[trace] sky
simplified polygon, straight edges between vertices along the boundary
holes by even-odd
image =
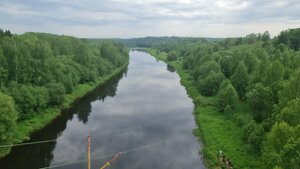
[[[300,0],[176,0],[71,0],[1,0],[0,7],[0,28],[9,30],[14,33],[20,34],[26,32],[44,32],[68,35],[85,38],[126,38],[152,36],[178,36],[201,37],[232,37],[245,36],[251,33],[262,33],[267,30],[270,32],[271,36],[275,36],[283,30],[300,27]]]

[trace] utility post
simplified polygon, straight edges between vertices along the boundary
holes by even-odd
[[[91,169],[90,160],[90,143],[91,145],[90,135],[88,135],[88,169]]]

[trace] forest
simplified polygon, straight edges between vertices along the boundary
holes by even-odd
[[[7,145],[20,142],[28,137],[30,133],[46,125],[45,122],[49,123],[52,119],[59,115],[60,110],[68,107],[73,101],[101,83],[119,72],[127,66],[129,58],[127,49],[122,44],[107,40],[97,41],[91,41],[68,36],[62,36],[44,33],[26,33],[19,35],[12,34],[9,30],[4,31],[0,28],[0,137],[0,145]],[[8,147],[0,149],[0,158],[8,153],[11,149]]]
[[[168,47],[171,49],[172,47],[176,47],[176,44],[180,43],[180,44],[188,42],[196,42],[203,41],[201,42],[214,41],[219,39],[221,38],[210,38],[190,37],[178,37],[174,36],[168,37],[169,36],[164,36],[158,37],[151,36],[142,38],[120,39],[116,39],[118,38],[112,39],[116,42],[119,42],[125,45],[125,46],[135,48],[133,47],[146,48],[150,48],[155,46],[159,46],[163,45],[164,47]],[[96,40],[98,39],[93,39]]]
[[[300,28],[283,31],[272,39],[269,32],[248,35],[245,37],[210,40],[182,41],[178,40],[164,43],[152,43],[151,49],[144,49],[148,52],[175,67],[181,77],[181,81],[194,101],[195,105],[195,118],[200,128],[196,131],[204,143],[203,154],[210,169],[220,165],[216,156],[219,150],[223,150],[227,157],[232,159],[234,168],[247,168],[300,169],[300,50]]]
[[[221,165],[216,156],[219,150],[223,151],[227,158],[231,158],[234,168],[300,169],[300,40],[300,28],[283,31],[272,39],[268,31],[257,34],[250,34],[244,37],[234,38],[191,38],[169,37],[152,37],[128,39],[115,39],[111,40],[99,39],[81,39],[69,36],[30,32],[19,35],[12,34],[9,30],[0,30],[0,145],[6,145],[20,142],[27,139],[30,133],[42,127],[58,116],[61,110],[67,107],[77,98],[85,94],[94,87],[111,77],[127,66],[129,60],[127,47],[143,47],[145,51],[166,62],[177,71],[181,78],[181,82],[186,88],[195,105],[194,116],[199,128],[194,131],[195,135],[199,136],[204,145],[202,152],[205,158],[206,165],[211,169]],[[0,148],[0,158],[8,153],[10,148]]]

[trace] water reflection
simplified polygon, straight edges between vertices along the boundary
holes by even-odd
[[[181,86],[179,76],[175,73],[171,73],[166,70],[166,64],[160,62],[156,62],[154,58],[143,52],[134,51],[130,53],[130,62],[126,77],[119,76],[106,85],[99,88],[77,102],[59,118],[40,132],[34,134],[32,139],[37,140],[57,138],[56,143],[52,143],[45,145],[39,145],[39,147],[29,146],[24,149],[17,148],[7,157],[0,162],[0,168],[11,168],[15,169],[24,168],[28,168],[33,169],[46,166],[85,159],[87,151],[86,144],[87,135],[91,133],[92,139],[92,157],[99,156],[130,150],[145,145],[152,144],[160,140],[160,144],[133,151],[123,156],[109,167],[115,169],[119,168],[126,169],[166,169],[164,168],[181,169],[185,168],[192,169],[200,169],[204,167],[198,153],[200,148],[196,138],[192,134],[195,124],[192,114],[193,108],[192,100],[187,95],[185,89]],[[86,168],[86,163],[82,162],[67,166],[59,167],[65,169],[79,169]],[[100,168],[109,158],[97,159],[92,161],[92,168]],[[29,155],[33,149],[37,153]],[[22,155],[27,154],[26,158]]]
[[[76,113],[78,120],[84,123],[88,123],[88,116],[90,115],[92,106],[91,102],[98,100],[104,101],[105,98],[115,96],[119,80],[123,77],[123,74],[119,74],[104,85],[98,87],[89,94],[75,102],[72,106],[72,108],[64,110],[62,114],[57,118],[49,125],[48,125],[42,130],[32,134],[30,142],[39,140],[43,140],[56,139],[61,136],[64,130],[66,129],[68,121],[73,119]],[[53,159],[53,150],[55,149],[57,140],[56,142],[52,142],[43,144],[39,144],[27,146],[23,146],[17,147],[12,149],[11,153],[7,156],[0,160],[0,169],[35,169],[47,166],[50,166],[50,163]],[[123,72],[124,74],[127,70]]]
[[[79,121],[83,121],[81,122],[86,123],[88,122],[88,118],[92,110],[92,105],[90,104],[96,100],[101,100],[103,103],[106,97],[113,97],[116,95],[118,83],[121,78],[125,75],[126,75],[127,69],[121,74],[120,74],[102,86],[98,86],[95,90],[91,91],[87,96],[80,99],[80,103],[78,102],[74,103],[72,109],[71,107],[68,111],[72,113],[76,112]]]

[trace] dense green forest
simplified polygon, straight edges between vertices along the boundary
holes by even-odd
[[[179,41],[175,43],[153,44],[151,49],[145,49],[158,58],[164,60],[176,68],[180,75],[182,83],[186,86],[196,105],[195,112],[196,120],[199,125],[199,132],[204,143],[204,156],[206,157],[208,166],[212,168],[221,165],[216,157],[218,150],[223,150],[227,157],[232,159],[235,168],[269,168],[296,169],[300,168],[300,50],[300,29],[292,29],[282,32],[272,39],[267,31],[261,34],[251,34],[241,38],[229,38],[213,41]]]
[[[116,42],[121,43],[128,47],[133,47],[146,48],[162,46],[167,47],[170,51],[173,47],[174,49],[178,44],[187,43],[194,42],[192,43],[199,42],[206,42],[219,40],[219,38],[208,38],[188,37],[180,37],[172,36],[170,37],[166,36],[164,37],[146,37],[142,38],[122,39],[111,39],[114,40]],[[98,39],[92,39],[96,41]]]
[[[0,30],[0,145],[5,145],[17,142],[22,141],[26,135],[35,130],[33,126],[35,122],[44,118],[55,117],[50,113],[67,107],[77,96],[81,96],[90,90],[91,86],[95,86],[107,78],[112,76],[114,72],[128,64],[128,51],[122,44],[109,41],[101,41],[93,42],[68,36],[63,36],[41,33],[27,33],[20,35],[14,35],[7,31]],[[0,157],[9,152],[10,148],[0,148]],[[40,127],[46,124],[40,124]]]

